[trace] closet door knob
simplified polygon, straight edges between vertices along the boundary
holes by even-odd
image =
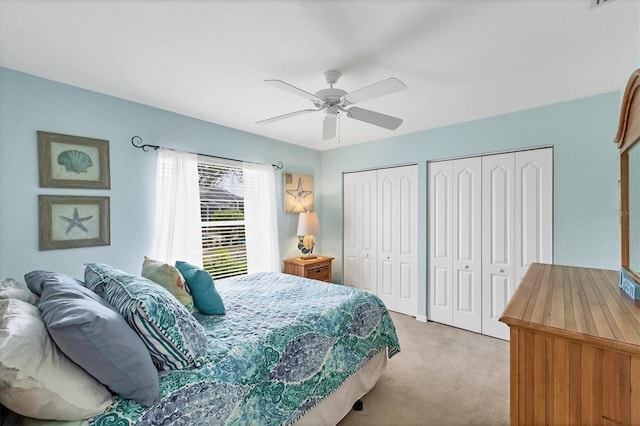
[[[504,273],[504,269],[499,269],[498,272],[500,273]]]
[[[387,256],[387,260],[391,259],[390,258],[390,256]]]
[[[469,265],[465,265],[464,267],[465,269],[469,269]]]

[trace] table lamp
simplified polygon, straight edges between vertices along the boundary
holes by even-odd
[[[304,212],[299,215],[297,234],[299,238],[298,247],[302,252],[304,256],[300,256],[300,259],[307,260],[316,259],[317,256],[311,254],[315,243],[314,235],[318,235],[320,231],[317,213],[313,212]]]

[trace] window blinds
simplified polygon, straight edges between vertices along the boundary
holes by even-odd
[[[212,160],[199,157],[198,164],[202,233],[203,263],[204,269],[210,273],[214,279],[229,277],[247,273],[247,263],[243,187],[243,176],[241,163],[228,162],[223,160]]]

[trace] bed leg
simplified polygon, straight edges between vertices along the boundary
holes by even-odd
[[[358,411],[362,411],[363,409],[363,401],[360,399],[358,399],[353,405],[353,410]]]

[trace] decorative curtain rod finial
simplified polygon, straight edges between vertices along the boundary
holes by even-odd
[[[160,148],[160,147],[156,145],[144,144],[142,138],[139,136],[133,136],[131,140],[132,145],[137,148],[139,148],[146,152],[148,152],[150,147],[156,150]]]

